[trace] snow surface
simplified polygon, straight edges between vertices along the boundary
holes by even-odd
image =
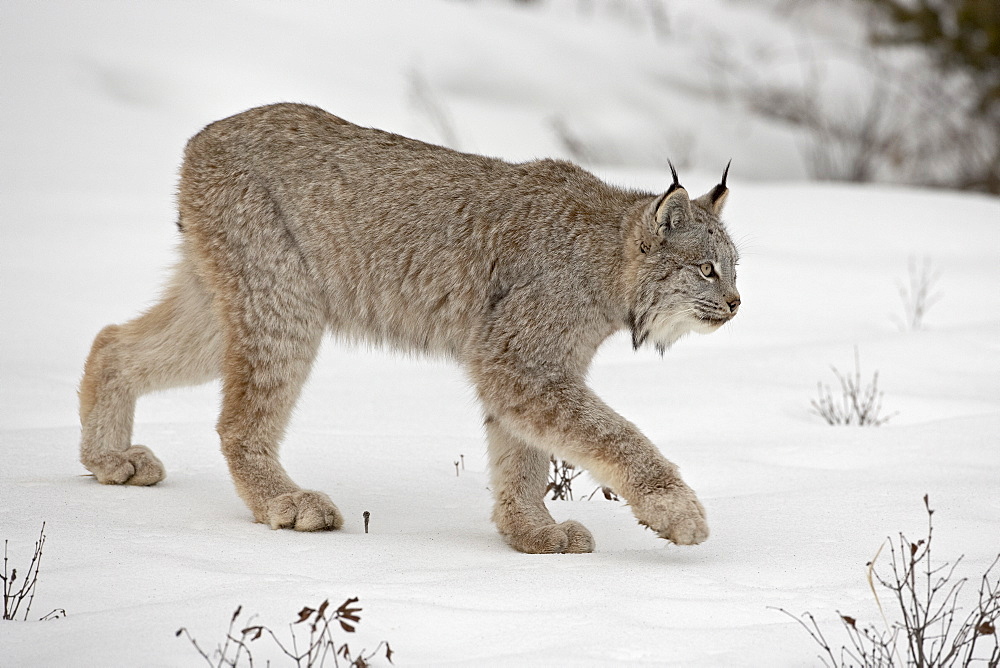
[[[996,198],[904,189],[750,180],[761,175],[800,176],[793,140],[774,129],[734,120],[688,95],[697,26],[738,32],[745,18],[721,2],[669,3],[673,25],[693,27],[664,42],[632,21],[558,2],[532,13],[498,3],[304,2],[176,3],[6,2],[0,8],[0,496],[0,537],[9,541],[10,564],[24,569],[43,520],[48,535],[32,619],[62,607],[68,616],[55,622],[0,622],[0,666],[197,665],[201,660],[176,630],[183,625],[208,649],[220,641],[237,604],[280,633],[301,607],[358,596],[364,611],[357,635],[345,638],[355,650],[389,640],[397,665],[805,665],[818,650],[801,629],[771,606],[815,613],[833,642],[842,643],[836,610],[873,622],[879,617],[863,568],[888,535],[924,535],[923,493],[936,510],[936,554],[951,559],[966,554],[960,572],[975,579],[1000,549],[1000,204]],[[459,368],[331,343],[324,347],[285,443],[282,461],[300,484],[329,492],[348,519],[342,532],[306,535],[256,525],[232,488],[214,431],[218,386],[172,391],[140,400],[134,441],[150,445],[168,467],[168,479],[152,488],[98,486],[77,461],[76,385],[93,335],[106,323],[126,321],[153,300],[173,258],[173,188],[182,142],[205,123],[259,103],[287,100],[315,102],[351,120],[439,142],[434,124],[414,101],[414,70],[452,121],[461,147],[515,159],[561,153],[548,122],[560,114],[582,137],[610,127],[634,142],[656,124],[698,134],[692,165],[681,177],[693,192],[711,188],[725,156],[735,155],[726,218],[742,249],[740,316],[718,334],[682,340],[662,359],[617,337],[602,348],[591,374],[592,386],[676,461],[707,507],[713,536],[701,547],[672,547],[637,525],[625,505],[601,499],[549,503],[555,517],[579,519],[595,533],[597,552],[587,555],[528,556],[507,549],[492,527],[481,417]],[[808,410],[818,382],[836,384],[830,365],[849,371],[857,345],[865,378],[878,369],[886,411],[899,413],[880,429],[830,428]],[[941,275],[925,331],[901,331],[897,324],[908,259],[927,256]],[[613,182],[657,190],[668,181],[662,169],[619,167],[597,171]],[[662,127],[646,148],[666,149],[673,130]],[[371,511],[371,533],[363,533],[362,511]],[[578,497],[595,486],[580,478]]]

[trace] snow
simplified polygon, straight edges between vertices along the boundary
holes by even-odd
[[[60,607],[68,614],[56,622],[0,622],[0,666],[195,665],[199,656],[175,631],[184,625],[204,648],[219,643],[237,604],[280,633],[301,607],[359,596],[363,617],[351,649],[391,643],[397,665],[804,665],[818,650],[796,623],[771,608],[813,612],[839,648],[838,610],[874,623],[879,617],[863,568],[888,535],[923,536],[925,492],[935,510],[935,546],[943,560],[966,554],[959,572],[976,579],[1000,549],[1000,236],[997,198],[885,187],[803,183],[792,139],[771,128],[735,120],[691,94],[699,29],[733,30],[726,3],[671,3],[677,36],[665,41],[631,21],[557,2],[531,12],[500,3],[301,2],[177,3],[14,2],[0,6],[0,226],[0,528],[12,565],[25,569],[43,520],[47,539],[32,619]],[[168,466],[168,479],[152,488],[98,486],[77,461],[76,385],[93,335],[105,324],[127,320],[153,301],[174,255],[173,190],[182,142],[206,123],[252,105],[280,100],[310,101],[357,122],[440,142],[434,124],[412,101],[415,69],[453,120],[460,147],[515,159],[564,154],[548,123],[561,115],[580,137],[603,136],[621,159],[594,170],[614,183],[660,189],[669,178],[636,150],[663,151],[687,132],[697,136],[682,182],[698,193],[712,187],[726,158],[735,155],[725,218],[742,248],[740,316],[716,335],[683,339],[662,359],[617,337],[601,349],[590,376],[594,389],[647,434],[682,470],[707,507],[712,535],[701,547],[672,547],[637,525],[626,506],[588,495],[595,485],[578,479],[576,502],[549,502],[555,517],[580,519],[595,535],[598,550],[590,555],[526,556],[507,549],[492,527],[481,419],[468,383],[453,365],[327,343],[284,442],[283,463],[301,485],[330,492],[348,520],[342,532],[305,535],[255,525],[234,491],[214,433],[218,385],[173,391],[140,400],[134,442],[149,444]],[[857,345],[865,380],[877,369],[891,421],[878,429],[830,428],[808,410],[818,382],[836,384],[830,365],[851,371]],[[925,258],[941,273],[924,331],[902,331],[897,324],[909,258]]]

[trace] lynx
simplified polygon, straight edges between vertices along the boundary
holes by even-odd
[[[181,256],[162,300],[134,321],[104,328],[93,342],[80,387],[81,461],[102,484],[153,485],[165,477],[163,465],[146,446],[130,444],[136,398],[150,391],[222,378],[223,398],[216,430],[237,491],[259,523],[304,531],[341,528],[343,516],[326,494],[297,487],[279,462],[277,451],[292,410],[326,332],[349,340],[450,357],[462,364],[482,403],[494,498],[493,522],[511,547],[527,553],[590,552],[595,547],[591,533],[576,521],[555,522],[544,503],[550,454],[581,466],[627,501],[639,522],[675,544],[698,544],[709,536],[704,508],[677,470],[635,426],[608,407],[584,382],[589,363],[602,342],[616,331],[629,330],[634,348],[649,344],[662,352],[687,332],[712,332],[735,317],[740,301],[735,285],[737,252],[719,217],[727,195],[726,176],[707,194],[691,200],[671,164],[673,183],[662,195],[611,187],[572,163],[548,159],[518,164],[460,152],[352,124],[313,106],[280,104],[253,109],[209,125],[186,144],[178,195]]]

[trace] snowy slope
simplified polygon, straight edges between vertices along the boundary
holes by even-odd
[[[627,21],[579,15],[574,6],[557,3],[537,14],[502,5],[452,2],[252,2],[188,5],[159,1],[132,4],[5,2],[0,11],[0,536],[8,540],[11,563],[24,569],[42,520],[48,537],[33,618],[63,607],[68,616],[55,622],[0,623],[0,666],[197,665],[199,656],[173,632],[183,625],[207,648],[219,641],[237,604],[279,632],[302,606],[359,596],[364,611],[353,649],[390,641],[397,665],[804,665],[817,654],[805,632],[769,606],[813,612],[839,644],[836,610],[873,622],[879,617],[863,569],[888,534],[923,535],[923,493],[937,511],[935,541],[941,557],[966,556],[961,573],[976,578],[1000,549],[1000,203],[993,198],[928,191],[750,180],[763,174],[796,175],[794,143],[766,152],[759,143],[774,130],[726,124],[674,76],[678,63],[696,65],[689,37],[664,42]],[[673,117],[684,132],[698,131],[698,147],[681,179],[694,192],[713,186],[724,157],[735,155],[726,219],[742,248],[740,316],[718,334],[683,340],[662,359],[617,337],[602,348],[591,374],[592,386],[676,461],[707,506],[713,537],[697,548],[671,547],[637,525],[626,506],[601,499],[549,503],[556,518],[577,518],[594,532],[598,550],[591,555],[527,556],[510,551],[493,531],[481,422],[472,391],[454,366],[327,343],[285,441],[283,462],[300,484],[328,491],[348,518],[344,531],[316,536],[274,531],[253,523],[232,488],[214,431],[218,386],[168,392],[141,400],[134,441],[152,446],[169,469],[166,481],[150,489],[100,487],[78,465],[75,388],[89,344],[101,325],[126,320],[152,301],[174,255],[173,188],[182,142],[208,121],[256,104],[284,99],[317,103],[354,121],[441,142],[431,118],[413,98],[414,69],[452,120],[461,148],[521,159],[561,152],[547,120],[562,114],[584,137],[616,126],[620,137],[647,137],[651,127]],[[877,429],[830,428],[808,411],[818,381],[836,383],[829,366],[850,370],[856,344],[866,378],[877,369],[892,421]],[[925,331],[901,331],[895,322],[909,258],[928,256],[941,274]],[[656,189],[667,181],[663,170],[596,167],[611,182]],[[676,3],[673,25],[697,25],[690,3]],[[676,98],[677,115],[637,113]],[[647,143],[669,147],[671,127]],[[363,533],[362,511],[371,511],[371,534]],[[728,17],[725,3],[702,4]]]

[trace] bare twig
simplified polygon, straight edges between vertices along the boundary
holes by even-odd
[[[776,610],[786,615],[797,622],[812,638],[821,648],[826,656],[820,655],[819,657],[825,666],[836,666],[840,665],[814,617],[811,613],[806,612],[799,618],[783,608],[777,608],[768,606],[768,609]],[[810,620],[808,625],[802,617]]]
[[[43,522],[38,539],[35,543],[35,549],[25,575],[21,576],[20,585],[18,585],[18,572],[17,568],[8,569],[8,542],[5,538],[4,545],[3,570],[0,575],[3,585],[3,620],[15,620],[23,603],[24,607],[22,619],[25,622],[28,618],[38,582],[41,561],[45,540],[45,522]],[[60,608],[52,611],[40,619],[44,620],[57,619],[66,615],[65,610]]]
[[[611,501],[618,501],[620,500],[617,494],[610,487],[604,486],[598,486],[586,497],[588,501],[593,499],[592,498],[600,491],[605,499]]]

